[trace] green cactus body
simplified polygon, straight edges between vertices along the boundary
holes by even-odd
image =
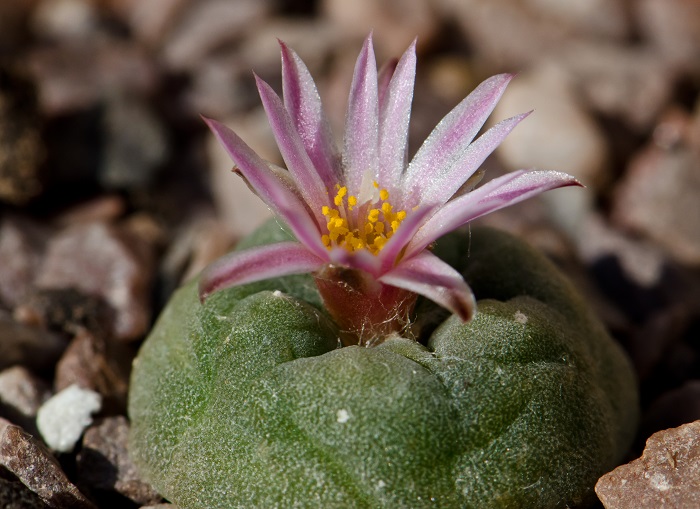
[[[438,324],[425,344],[396,336],[375,347],[339,347],[337,328],[324,313],[311,276],[293,276],[224,290],[200,305],[194,283],[179,289],[163,312],[134,364],[129,405],[132,422],[131,453],[142,474],[167,498],[184,509],[300,507],[552,508],[587,504],[597,477],[620,461],[636,431],[637,395],[631,368],[625,356],[562,275],[548,261],[515,238],[490,230],[477,230],[470,236],[457,233],[442,239],[434,252],[463,272],[479,300],[477,317],[466,325],[454,316],[442,319],[430,303],[418,304],[418,322]],[[272,223],[246,241],[245,246],[278,241],[287,234]]]

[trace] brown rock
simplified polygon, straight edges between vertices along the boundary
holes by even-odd
[[[150,485],[142,481],[128,455],[128,440],[129,424],[124,416],[109,417],[88,429],[83,438],[83,446],[77,457],[78,476],[84,484],[90,486],[90,489],[111,492],[115,491],[140,504],[157,503],[162,499]]]
[[[46,238],[48,238],[48,230],[32,222],[16,216],[7,215],[0,220],[0,302],[9,308],[13,308],[26,298],[31,291],[35,275],[40,262]]]
[[[0,418],[0,464],[13,474],[26,486],[35,493],[50,507],[58,509],[95,509],[95,507],[68,479],[58,463],[48,450],[30,435],[19,427]]]
[[[169,34],[163,49],[165,62],[172,68],[179,71],[195,69],[208,53],[215,49],[239,39],[243,34],[262,22],[271,9],[271,2],[258,0],[239,0],[232,2],[225,0],[205,0],[198,2],[191,2]]]
[[[109,189],[144,188],[154,180],[156,171],[164,161],[168,150],[164,127],[149,104],[134,95],[115,93],[106,100],[103,124],[104,140],[103,159],[98,174],[98,178],[103,187]]]
[[[8,475],[0,471],[0,501],[2,501],[3,509],[45,509],[48,507],[40,497],[19,481],[6,479],[2,475]]]
[[[429,44],[439,31],[438,14],[437,9],[429,2],[414,0],[399,2],[388,0],[358,0],[351,2],[340,0],[324,0],[321,5],[324,15],[331,21],[333,26],[347,36],[360,41],[366,37],[371,27],[375,32],[375,46],[380,54],[390,58],[400,55],[416,36],[421,45]]]
[[[54,389],[58,392],[74,384],[86,389],[90,389],[101,394],[103,398],[103,409],[107,412],[123,412],[126,407],[126,399],[132,354],[121,343],[108,341],[102,336],[97,335],[83,329],[74,337],[56,366]]]
[[[591,189],[601,188],[605,180],[609,157],[606,141],[588,111],[584,109],[575,92],[574,86],[566,70],[554,64],[545,64],[519,76],[510,84],[503,97],[495,109],[491,123],[524,112],[535,110],[527,119],[506,138],[495,152],[508,170],[527,168],[563,171],[574,176]],[[593,194],[590,190],[572,188],[544,194],[542,198],[552,209],[552,218],[575,239],[580,229],[581,223],[592,206]]]
[[[129,26],[135,38],[143,42],[151,48],[160,46],[164,37],[179,17],[191,0],[103,0],[103,3],[108,4],[113,13]]]
[[[228,227],[221,221],[207,215],[195,218],[187,223],[175,234],[174,238],[164,256],[160,267],[161,285],[168,294],[183,283],[188,281],[194,277],[204,268],[212,262],[230,250],[233,240]]]
[[[601,477],[595,488],[596,493],[607,509],[628,509],[691,508],[700,506],[700,420],[685,425],[656,433],[647,440],[647,444],[641,457]]]
[[[144,334],[148,329],[151,313],[149,295],[152,279],[152,255],[147,242],[123,228],[96,222],[67,228],[50,240],[45,260],[40,269],[37,279],[37,286],[46,289],[74,288],[89,295],[96,295],[111,305],[115,312],[115,317],[113,334],[116,339],[133,340]]]
[[[34,33],[40,37],[51,40],[70,39],[82,39],[95,33],[98,28],[98,13],[96,4],[89,0],[45,0],[39,2],[32,15],[31,23]]]
[[[16,321],[30,326],[43,328],[62,333],[72,336],[85,329],[101,334],[108,334],[112,331],[112,327],[114,311],[100,297],[83,293],[73,288],[63,289],[45,289],[36,291],[14,309],[13,315]]]
[[[445,14],[456,20],[480,55],[492,65],[501,68],[505,65],[519,68],[545,56],[550,56],[572,40],[585,38],[596,39],[621,39],[630,31],[624,1],[580,0],[567,2],[515,0],[442,0]]]
[[[123,216],[127,210],[127,205],[123,197],[116,194],[105,194],[74,205],[61,213],[53,222],[58,225],[64,227],[79,223],[104,222],[112,222]]]
[[[23,365],[33,370],[38,371],[52,367],[67,345],[65,340],[58,335],[37,327],[33,327],[18,323],[5,313],[0,311],[0,370],[15,365]]]
[[[14,366],[0,372],[0,414],[32,432],[36,431],[34,422],[39,408],[51,395],[48,385],[25,368],[21,366]]]
[[[696,71],[700,68],[698,57],[700,53],[700,4],[695,0],[641,0],[632,4],[635,9],[639,25],[643,36],[652,41],[666,59],[685,70]]]
[[[618,185],[614,198],[612,218],[614,222],[631,231],[642,234],[655,241],[677,260],[695,266],[700,265],[700,218],[700,173],[697,169],[700,165],[700,152],[684,146],[667,150],[654,146],[650,146],[641,152],[632,162],[622,181]]]
[[[582,94],[590,107],[609,117],[614,116],[620,117],[629,126],[638,132],[642,132],[650,128],[672,96],[676,76],[669,64],[648,47],[628,47],[600,41],[588,41],[572,45],[563,51],[559,60],[571,74],[578,92]]]
[[[156,72],[153,62],[147,56],[144,50],[136,45],[100,38],[89,43],[77,43],[49,46],[33,50],[28,57],[28,66],[38,85],[40,107],[47,114],[51,116],[89,108],[116,90],[138,94],[145,94],[154,89],[156,82]]]

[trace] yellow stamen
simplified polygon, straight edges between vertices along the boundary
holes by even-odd
[[[328,234],[322,234],[321,238],[323,245],[330,249],[341,246],[351,253],[357,250],[366,250],[375,255],[379,253],[407,216],[406,211],[393,212],[393,206],[389,201],[390,194],[388,190],[380,188],[379,182],[374,181],[373,186],[380,191],[362,204],[358,212],[352,212],[358,205],[358,199],[356,195],[350,195],[346,186],[335,185],[336,193],[332,200],[334,205],[323,205],[320,212],[327,220],[326,226]]]

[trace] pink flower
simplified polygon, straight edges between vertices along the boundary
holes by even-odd
[[[483,215],[555,188],[580,184],[568,174],[551,171],[515,171],[474,189],[480,178],[479,166],[528,112],[502,121],[474,140],[513,76],[505,73],[485,80],[438,124],[409,164],[407,160],[407,138],[416,67],[415,41],[396,64],[378,73],[370,34],[357,60],[349,98],[343,151],[337,151],[313,78],[297,54],[281,42],[284,102],[269,85],[256,76],[258,89],[287,170],[263,161],[236,134],[215,120],[205,119],[234,162],[236,170],[276,215],[286,222],[298,240],[259,247],[230,254],[205,269],[200,282],[200,299],[227,287],[296,273],[313,273],[327,309],[342,328],[361,341],[403,329],[418,295],[423,295],[468,321],[476,310],[473,294],[459,273],[428,250],[437,238]]]

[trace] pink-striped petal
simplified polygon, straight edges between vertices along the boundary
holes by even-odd
[[[371,33],[364,44],[356,64],[349,97],[345,128],[345,138],[343,158],[343,166],[345,173],[345,181],[352,195],[360,192],[363,179],[367,176],[376,181],[378,174],[378,91],[376,62],[372,42]]]
[[[463,157],[469,145],[481,128],[499,100],[514,75],[508,74],[502,74],[491,77],[483,82],[457,106],[441,120],[420,148],[406,170],[403,186],[407,195],[415,195],[420,198],[425,184],[441,178]]]
[[[399,61],[397,58],[392,58],[384,64],[382,66],[378,73],[378,95],[379,111],[382,111],[383,105],[391,80]]]
[[[452,167],[448,168],[443,172],[435,176],[434,180],[426,182],[421,191],[421,202],[441,205],[447,202],[478,169],[485,160],[518,124],[532,112],[528,112],[504,120],[493,126],[468,146],[461,157],[455,161]]]
[[[321,240],[321,234],[317,223],[298,194],[297,190],[289,187],[287,181],[277,176],[260,157],[231,130],[224,125],[214,120],[202,117],[233,160],[236,168],[259,197],[271,208],[274,213],[282,218],[289,226],[298,240],[319,256],[324,256],[327,251]]]
[[[283,42],[279,41],[281,49],[282,61],[283,98],[285,106],[290,115],[310,159],[317,170],[327,189],[332,189],[341,179],[340,157],[334,143],[329,121],[323,109],[319,93],[310,72],[299,56]]]
[[[313,254],[302,244],[295,242],[282,242],[231,253],[221,258],[206,268],[202,273],[199,284],[199,295],[202,302],[212,293],[234,286],[287,275],[313,272],[319,268],[327,262]]]
[[[329,254],[331,264],[362,270],[376,277],[380,275],[380,259],[376,256],[365,250],[350,252],[341,247],[336,247],[331,250]]]
[[[266,82],[255,76],[260,96],[279,149],[289,171],[297,183],[297,187],[319,222],[323,222],[323,217],[320,209],[329,202],[328,189],[308,155],[301,139],[288,112],[285,108],[283,102]]]
[[[416,69],[415,39],[402,57],[397,65],[386,91],[382,96],[380,102],[379,133],[379,181],[382,187],[387,188],[391,194],[396,194],[401,176],[407,164],[408,133]]]
[[[569,186],[582,186],[575,178],[565,173],[552,171],[533,171],[519,170],[492,180],[481,187],[448,203],[432,216],[415,235],[407,247],[406,256],[410,256],[422,250],[438,238],[470,221],[489,213],[520,202],[552,189]]]
[[[433,254],[428,251],[423,251],[414,257],[403,261],[392,270],[379,278],[382,283],[404,289],[424,296],[457,315],[464,321],[469,320],[474,314],[476,306],[474,296],[459,272]]]
[[[377,256],[381,261],[381,269],[382,273],[390,271],[393,267],[402,251],[428,218],[433,215],[436,207],[429,206],[425,207],[420,207],[413,211],[409,212],[398,228],[384,246]]]

